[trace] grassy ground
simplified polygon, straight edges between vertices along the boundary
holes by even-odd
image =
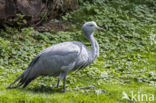
[[[120,74],[121,72],[116,71],[108,69],[100,68],[96,68],[99,66],[95,65],[92,65],[91,68],[87,68],[87,69],[80,72],[70,74],[70,75],[67,80],[67,92],[65,93],[62,92],[62,85],[58,90],[56,87],[57,80],[49,77],[39,78],[31,83],[28,87],[24,89],[20,88],[16,89],[6,89],[6,88],[10,82],[14,80],[19,73],[15,72],[14,74],[12,70],[1,70],[2,75],[1,76],[1,83],[2,83],[0,87],[1,90],[0,95],[0,101],[3,103],[22,103],[20,102],[29,103],[36,103],[40,102],[53,103],[51,102],[58,103],[62,102],[67,103],[76,103],[80,102],[87,103],[134,103],[134,99],[132,100],[122,99],[123,95],[123,92],[126,92],[130,99],[132,99],[132,91],[135,96],[136,100],[140,102],[138,103],[145,103],[151,101],[153,101],[150,103],[155,103],[156,100],[151,99],[152,95],[156,96],[156,93],[155,88],[156,90],[155,84],[146,83],[135,80],[133,76],[128,76],[130,75],[144,75],[144,71],[135,72],[137,71],[128,71],[130,72]],[[77,88],[79,87],[84,87],[89,86],[91,85],[97,88],[95,89],[97,90],[89,89],[83,89],[81,90]],[[93,77],[91,73],[90,75],[91,70],[96,71],[94,75],[98,75],[99,72],[100,74],[101,75],[97,77]],[[144,95],[143,99],[142,97],[145,93],[146,97]],[[97,71],[100,70],[101,72]]]
[[[55,31],[39,33],[32,28],[23,28],[19,32],[17,28],[13,28],[6,26],[5,30],[0,30],[0,85],[0,103],[36,103],[40,102],[47,103],[113,103],[156,103],[156,31],[156,2],[153,0],[144,1],[136,0],[124,0],[118,1],[112,0],[110,3],[106,0],[98,0],[92,1],[82,4],[88,6],[82,6],[80,9],[70,13],[67,13],[63,18],[63,22],[70,22],[73,24],[64,28],[74,32],[63,32]],[[81,25],[87,21],[96,21],[98,25],[103,27],[107,30],[104,32],[95,31],[95,36],[100,46],[100,57],[90,66],[81,71],[70,73],[67,78],[67,92],[65,93],[62,92],[62,83],[59,89],[56,88],[57,78],[49,77],[40,77],[33,81],[28,87],[24,89],[20,88],[14,89],[6,89],[9,84],[14,80],[25,70],[32,59],[37,54],[43,49],[57,43],[66,41],[70,41],[74,40],[81,41],[90,48],[89,42],[82,35],[80,29]],[[79,89],[79,87],[86,87],[89,86],[93,86],[97,89]],[[127,98],[122,98],[127,95]],[[58,20],[52,20],[58,22]]]

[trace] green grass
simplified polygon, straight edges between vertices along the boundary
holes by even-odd
[[[32,28],[24,28],[19,31],[18,28],[14,28],[6,26],[5,29],[0,31],[0,85],[0,103],[36,103],[40,102],[47,103],[113,103],[155,103],[156,101],[156,12],[156,2],[153,0],[146,0],[142,1],[138,0],[124,0],[118,1],[114,0],[110,1],[104,0],[92,0],[89,2],[85,2],[81,8],[72,12],[66,14],[63,18],[63,22],[70,22],[73,24],[65,28],[74,32],[58,32],[54,34],[47,32],[40,33],[36,31]],[[87,21],[96,21],[98,25],[105,28],[106,31],[104,32],[95,31],[95,36],[99,44],[100,48],[100,57],[90,66],[80,71],[76,72],[70,73],[67,78],[67,92],[65,93],[62,92],[62,83],[60,89],[56,88],[57,78],[49,77],[40,77],[30,83],[28,87],[24,89],[20,88],[12,89],[7,89],[7,86],[17,78],[27,67],[36,54],[38,54],[41,50],[54,44],[66,41],[72,41],[74,40],[81,41],[90,48],[90,43],[82,35],[80,29],[81,25]],[[86,87],[88,86],[92,86],[96,87],[96,90],[90,89],[77,89],[80,87]],[[130,100],[122,99],[124,91],[127,94]],[[133,92],[137,101],[132,100],[132,92]],[[151,95],[155,96],[153,101],[150,102],[149,99],[151,99]],[[147,102],[145,96],[142,102],[142,95],[147,95]],[[88,1],[86,0],[80,0],[83,1]]]
[[[131,98],[131,91],[132,91],[138,95],[138,91],[140,94],[147,94],[149,99],[150,95],[151,94],[156,95],[156,93],[155,89],[156,89],[155,85],[150,85],[147,83],[139,83],[135,81],[131,80],[128,82],[123,78],[117,76],[113,78],[111,74],[107,79],[100,78],[99,77],[93,78],[91,77],[86,75],[85,71],[81,71],[82,72],[84,76],[79,76],[79,73],[74,74],[74,73],[68,77],[67,82],[67,92],[65,93],[61,92],[62,88],[61,87],[58,89],[55,87],[57,82],[56,83],[56,79],[48,78],[46,77],[37,79],[26,88],[24,89],[20,88],[16,89],[6,89],[6,88],[10,82],[16,78],[16,75],[12,75],[12,71],[6,71],[7,74],[2,75],[1,78],[1,83],[4,83],[0,85],[1,90],[0,95],[1,100],[0,101],[3,103],[13,103],[24,102],[28,103],[47,102],[52,103],[50,102],[58,103],[62,102],[67,103],[73,103],[77,102],[77,103],[81,102],[88,103],[102,103],[100,102],[107,103],[134,103],[132,102],[127,100],[121,99],[123,95],[121,94],[125,91]],[[83,90],[78,89],[75,87],[83,87],[88,86],[91,85],[95,86],[96,90],[91,89]],[[99,94],[95,91],[101,89],[105,91],[105,93],[101,93]],[[77,81],[73,84],[69,81],[75,78]],[[104,69],[103,71],[109,71],[105,69]],[[155,103],[155,101],[154,101],[150,103]],[[86,71],[89,71],[89,67],[88,69]],[[106,77],[108,76],[103,76]]]
[[[41,77],[31,83],[28,87],[24,89],[20,88],[14,89],[6,89],[6,88],[10,82],[11,83],[20,73],[21,75],[21,70],[17,70],[16,73],[14,70],[10,69],[1,68],[1,74],[0,78],[1,78],[0,82],[2,83],[0,87],[1,90],[0,95],[0,101],[3,103],[18,103],[22,102],[27,103],[34,103],[43,102],[52,103],[50,102],[58,103],[62,102],[67,103],[78,103],[80,102],[89,103],[132,103],[135,101],[129,101],[125,99],[122,99],[123,94],[121,93],[126,92],[131,98],[131,94],[132,90],[137,95],[136,98],[138,101],[138,97],[139,93],[142,94],[147,94],[148,100],[151,96],[151,94],[156,95],[156,93],[155,88],[156,90],[155,82],[150,82],[154,80],[149,80],[145,81],[145,80],[150,78],[150,76],[148,76],[151,71],[155,72],[154,68],[149,71],[150,67],[152,68],[152,63],[155,57],[151,55],[151,62],[149,59],[150,66],[142,64],[143,65],[139,65],[139,67],[149,68],[149,69],[145,70],[141,69],[133,69],[133,66],[129,67],[129,69],[124,71],[124,73],[120,71],[109,68],[109,69],[104,68],[101,66],[105,62],[101,61],[95,61],[98,63],[95,63],[91,66],[79,72],[70,74],[67,79],[67,92],[65,93],[62,92],[62,84],[58,90],[56,87],[57,80],[56,78],[42,77],[44,78]],[[83,90],[78,89],[78,87],[82,87],[91,86],[89,85],[95,86],[97,90],[89,89]],[[148,77],[143,77],[140,82],[136,79],[140,77],[145,76],[147,76]],[[105,91],[104,93],[96,93],[101,89]],[[155,99],[150,103],[155,103]],[[145,99],[144,97],[144,102],[138,102],[141,103],[145,103]]]

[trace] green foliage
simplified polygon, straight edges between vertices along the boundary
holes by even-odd
[[[4,57],[7,57],[8,55],[9,54],[5,52],[9,50],[9,48],[8,47],[10,43],[9,41],[5,40],[4,39],[0,37],[0,55]]]
[[[115,103],[117,102],[122,103],[132,103],[134,101],[122,100],[122,92],[124,91],[128,93],[132,91],[136,92],[156,94],[155,90],[156,80],[155,76],[156,76],[156,30],[156,16],[155,11],[156,5],[155,0],[143,0],[145,1],[137,0],[81,0],[84,6],[83,6],[78,10],[68,13],[63,17],[64,21],[72,22],[72,25],[68,27],[72,32],[59,32],[53,33],[46,32],[40,33],[36,31],[32,28],[24,28],[19,31],[15,28],[5,27],[6,31],[2,30],[0,32],[0,73],[1,73],[0,77],[1,89],[0,94],[1,102],[13,102],[11,101],[20,102],[47,102],[85,102],[92,103],[96,102]],[[25,89],[20,89],[6,90],[5,87],[10,83],[20,74],[25,70],[30,62],[39,52],[45,48],[57,43],[68,41],[82,41],[88,48],[90,44],[86,38],[82,35],[81,31],[81,27],[85,21],[96,21],[99,26],[105,28],[105,32],[95,31],[95,36],[99,44],[100,48],[100,56],[92,65],[85,69],[69,75],[67,79],[67,86],[68,92],[64,94],[58,89],[55,88],[57,81],[55,78],[43,77],[45,78],[39,78],[32,83]],[[85,87],[91,85],[97,87],[96,90],[89,89],[85,90],[80,90],[76,88],[81,87]],[[106,93],[99,92],[102,88]]]
[[[16,16],[13,20],[14,23],[15,21],[15,23],[19,28],[19,29],[23,26],[28,24],[26,19],[25,16],[26,15],[20,14],[16,14]]]

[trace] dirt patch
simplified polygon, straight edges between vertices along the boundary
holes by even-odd
[[[46,23],[41,24],[43,25],[39,27],[35,27],[35,31],[36,30],[40,32],[44,32],[47,31],[48,32],[52,32],[65,31],[71,31],[67,29],[67,25],[68,26],[71,24],[69,23],[64,23],[58,22],[50,21]]]

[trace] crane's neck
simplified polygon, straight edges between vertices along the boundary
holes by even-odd
[[[91,43],[91,48],[92,46],[91,53],[91,57],[92,57],[90,61],[92,62],[93,61],[99,56],[99,46],[96,40],[93,35],[93,33],[88,37],[90,38],[88,38]]]

